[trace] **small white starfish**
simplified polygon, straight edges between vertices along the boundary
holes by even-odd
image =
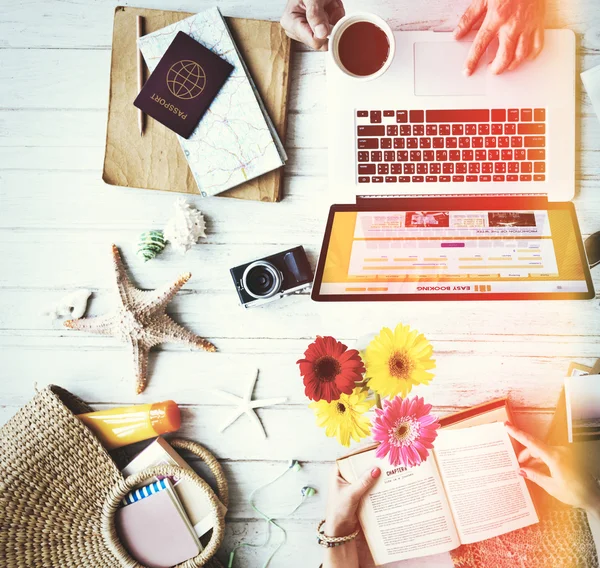
[[[211,392],[231,401],[237,405],[235,409],[224,422],[220,429],[221,433],[237,420],[242,414],[246,414],[259,428],[265,440],[267,437],[266,432],[255,411],[256,408],[276,405],[287,401],[286,397],[267,399],[262,399],[252,400],[252,396],[256,382],[258,379],[259,372],[257,369],[254,379],[249,383],[249,387],[243,397],[240,397],[224,391],[213,389]]]

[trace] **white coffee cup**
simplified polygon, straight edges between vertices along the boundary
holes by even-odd
[[[391,64],[395,54],[395,40],[394,35],[390,27],[385,20],[374,14],[363,12],[357,12],[345,16],[338,21],[331,32],[329,39],[329,47],[328,54],[333,60],[335,64],[342,72],[358,81],[370,81],[384,74]],[[339,42],[345,30],[352,25],[360,22],[367,22],[373,24],[382,30],[386,34],[389,44],[389,51],[388,56],[383,66],[373,74],[367,75],[357,75],[349,71],[343,64],[339,55]]]

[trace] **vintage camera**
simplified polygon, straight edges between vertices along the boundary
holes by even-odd
[[[310,265],[303,247],[299,246],[231,269],[230,270],[242,306],[246,308],[263,304],[292,293],[296,293],[311,286],[313,275]]]

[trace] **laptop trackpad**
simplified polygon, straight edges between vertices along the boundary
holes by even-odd
[[[487,52],[483,57],[475,73],[467,78],[463,73],[464,64],[471,46],[473,42],[447,42],[416,42],[414,46],[415,96],[464,96],[485,95],[487,90],[487,64],[489,60]]]

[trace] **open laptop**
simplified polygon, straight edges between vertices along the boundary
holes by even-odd
[[[539,58],[501,76],[493,76],[486,67],[496,49],[492,47],[472,77],[461,74],[471,41],[456,42],[450,34],[431,32],[395,32],[396,55],[388,71],[373,81],[358,82],[342,73],[329,57],[327,72],[329,131],[329,183],[340,202],[353,205],[332,205],[311,296],[315,301],[482,299],[593,299],[594,290],[574,208],[570,201],[575,191],[575,35],[569,30],[546,30],[544,50]]]
[[[544,50],[535,61],[526,62],[516,70],[495,77],[487,68],[496,50],[492,45],[471,78],[461,73],[472,41],[455,41],[450,33],[424,32],[395,32],[396,49],[393,63],[382,76],[371,81],[359,82],[346,75],[328,57],[327,78],[329,145],[329,183],[343,201],[354,200],[355,195],[460,194],[534,193],[547,195],[550,201],[568,201],[574,196],[575,170],[575,35],[569,30],[546,30]]]

